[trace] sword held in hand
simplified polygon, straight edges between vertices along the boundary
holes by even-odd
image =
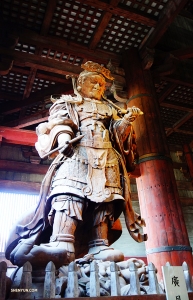
[[[83,138],[84,134],[80,135],[68,141],[66,141],[64,145],[59,146],[56,148],[52,150],[43,156],[41,158],[43,159],[57,151],[63,148],[65,145],[72,144],[78,141]]]

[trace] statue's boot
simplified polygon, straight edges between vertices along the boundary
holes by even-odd
[[[55,242],[51,242],[47,244],[40,244],[40,246],[34,246],[30,253],[35,257],[36,257],[35,264],[37,261],[37,265],[45,265],[50,261],[52,261],[55,265],[57,269],[63,265],[68,265],[71,261],[75,260],[74,242],[56,241]],[[73,235],[72,238],[74,238]]]
[[[108,227],[106,222],[101,222],[101,223],[93,228],[92,233],[93,240],[89,242],[89,250],[88,254],[92,254],[93,255],[95,259],[105,261],[112,261],[116,262],[123,261],[124,259],[124,254],[119,250],[117,250],[111,247],[109,247],[109,245],[107,237],[108,231]]]
[[[56,211],[54,219],[53,230],[52,235],[50,239],[50,242],[46,244],[40,244],[40,246],[34,246],[33,251],[35,251],[37,256],[38,254],[43,255],[45,260],[52,258],[53,263],[58,267],[68,264],[72,261],[75,260],[74,237],[74,233],[77,225],[77,220],[74,219],[66,215],[64,211]]]

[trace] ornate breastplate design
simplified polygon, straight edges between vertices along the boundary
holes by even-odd
[[[109,137],[109,133],[105,126],[105,123],[109,121],[112,115],[112,111],[110,107],[107,105],[99,101],[93,100],[89,100],[91,101],[85,101],[80,105],[76,106],[76,109],[78,113],[80,120],[81,125],[80,129],[81,133],[85,135],[82,140],[81,139],[80,145],[87,147],[89,147],[99,149],[103,149],[112,148],[112,146]]]

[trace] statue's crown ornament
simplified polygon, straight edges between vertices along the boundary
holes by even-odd
[[[106,78],[111,80],[115,79],[111,76],[110,70],[106,69],[104,66],[100,65],[97,63],[91,61],[87,61],[85,64],[81,64],[81,67],[85,70],[89,72],[95,72],[100,73]]]

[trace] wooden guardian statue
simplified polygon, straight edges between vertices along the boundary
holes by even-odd
[[[126,110],[120,108],[104,96],[106,84],[106,79],[113,80],[109,70],[94,62],[89,61],[82,65],[83,70],[74,82],[74,95],[63,95],[57,99],[51,98],[53,103],[51,107],[48,122],[42,123],[37,127],[38,140],[35,146],[41,158],[48,156],[54,159],[42,183],[39,203],[35,211],[31,212],[20,221],[10,237],[6,253],[6,258],[11,260],[13,264],[20,266],[28,260],[34,267],[45,266],[51,259],[57,267],[68,264],[76,258],[88,254],[93,255],[95,259],[117,261],[123,260],[125,255],[119,250],[113,249],[110,245],[121,236],[121,227],[118,216],[123,212],[128,230],[132,237],[139,242],[146,240],[147,236],[140,233],[138,228],[145,225],[144,220],[133,210],[130,197],[130,190],[128,173],[134,169],[134,161],[137,154],[134,133],[132,123],[142,112],[137,107],[132,107]]]

